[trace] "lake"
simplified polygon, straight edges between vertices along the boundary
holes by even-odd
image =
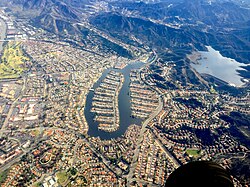
[[[92,101],[94,96],[94,92],[90,91],[87,96],[87,99],[84,113],[89,126],[88,135],[94,137],[98,137],[98,136],[102,139],[108,139],[120,137],[125,133],[127,129],[131,124],[135,124],[140,125],[142,121],[141,119],[133,118],[131,116],[131,106],[129,93],[130,75],[131,70],[135,69],[139,69],[145,65],[145,63],[140,62],[136,62],[131,64],[130,64],[121,70],[117,69],[109,69],[104,71],[104,72],[97,82],[94,84],[93,89],[97,88],[100,84],[101,82],[111,70],[115,71],[120,72],[124,75],[124,82],[121,90],[118,97],[119,101],[118,102],[119,106],[120,124],[119,128],[117,131],[113,132],[106,132],[98,129],[98,122],[94,122],[94,115],[91,111],[92,105]]]
[[[222,56],[219,51],[214,50],[211,46],[207,46],[208,51],[200,51],[201,58],[196,61],[199,63],[191,64],[192,68],[193,66],[199,73],[203,73],[211,75],[220,79],[230,84],[231,85],[239,87],[244,85],[244,82],[242,82],[242,78],[236,70],[245,70],[239,66],[245,66],[245,64],[240,63],[236,61],[233,59],[225,57]]]

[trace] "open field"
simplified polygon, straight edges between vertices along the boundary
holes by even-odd
[[[25,62],[29,60],[29,58],[25,57],[20,45],[22,43],[18,42],[9,42],[5,47],[3,53],[1,57],[0,70],[0,79],[5,79],[16,78],[20,76],[23,72],[25,69]]]
[[[198,157],[200,154],[200,150],[194,149],[187,149],[186,152],[189,156],[194,157]]]
[[[69,177],[67,173],[68,172],[59,172],[56,174],[57,180],[57,182],[62,185],[67,181]]]

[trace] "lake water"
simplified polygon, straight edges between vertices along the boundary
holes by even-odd
[[[192,64],[192,68],[193,67],[200,73],[204,73],[209,74],[218,78],[230,84],[231,85],[237,86],[241,86],[245,83],[241,81],[242,77],[240,76],[236,70],[245,70],[239,66],[245,66],[245,64],[240,63],[236,61],[233,59],[225,57],[222,56],[219,51],[214,50],[211,46],[207,46],[208,51],[206,52],[202,52],[204,51],[198,52],[201,54],[201,58],[202,59],[198,60],[198,64]]]
[[[118,97],[119,101],[118,102],[119,106],[120,124],[119,128],[117,131],[113,132],[108,132],[102,131],[98,129],[98,122],[94,122],[94,115],[91,111],[92,105],[92,100],[94,96],[94,92],[90,91],[87,96],[87,99],[85,109],[85,116],[89,126],[88,136],[89,135],[93,137],[98,137],[98,136],[102,139],[107,139],[116,138],[122,136],[131,124],[135,124],[140,125],[142,121],[142,120],[136,118],[132,118],[131,115],[131,106],[129,93],[130,75],[131,70],[136,69],[140,69],[145,63],[140,62],[136,62],[126,66],[126,67],[121,70],[115,69],[109,69],[105,71],[104,72],[98,81],[94,84],[93,89],[97,88],[100,84],[101,82],[111,70],[123,73],[124,77],[124,82],[121,90]]]

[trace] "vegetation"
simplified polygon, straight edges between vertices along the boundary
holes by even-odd
[[[186,152],[189,156],[194,157],[198,157],[200,154],[200,150],[196,149],[187,149]]]
[[[250,184],[250,155],[246,155],[246,157],[244,158],[236,158],[232,159],[232,164],[230,168],[230,172],[239,179],[240,179],[241,183],[243,186],[247,186],[247,184]]]
[[[1,172],[0,175],[0,184],[4,182],[6,179],[8,175],[9,171],[8,169],[6,170]]]
[[[25,69],[24,65],[26,64],[24,63],[30,59],[26,57],[23,52],[20,45],[20,42],[9,42],[5,47],[2,55],[0,61],[1,59],[0,66],[0,79],[4,79],[15,78],[19,77],[23,72]]]
[[[215,94],[217,93],[213,86],[211,86],[210,91],[210,93]]]
[[[250,116],[239,112],[234,111],[229,114],[231,115],[221,115],[220,118],[225,121],[231,124],[231,126],[229,129],[230,134],[233,136],[240,142],[244,145],[249,148],[250,146],[250,139],[248,136],[250,133]]]
[[[32,130],[30,134],[33,136],[38,137],[40,134],[40,130],[33,130],[33,132]]]
[[[38,183],[33,184],[32,187],[38,187],[42,186],[42,183],[40,182],[36,182]]]
[[[57,182],[61,185],[62,185],[67,182],[67,181],[69,178],[69,176],[66,171],[61,171],[63,172],[59,172],[56,174],[57,180]]]
[[[70,168],[68,172],[73,176],[77,174],[77,169],[73,167],[74,168]]]
[[[204,107],[202,102],[195,98],[187,98],[189,99],[185,98],[176,98],[175,100],[187,106],[188,107],[196,108],[198,107],[202,108]]]

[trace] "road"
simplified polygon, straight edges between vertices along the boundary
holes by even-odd
[[[6,32],[7,28],[6,24],[3,19],[0,19],[0,40],[1,38],[0,43],[0,54],[2,52],[3,48],[3,43],[6,41],[4,40],[6,36]]]
[[[178,162],[168,150],[158,137],[155,133],[154,135],[154,133],[150,128],[151,133],[153,134],[155,139],[157,143],[165,153],[168,158],[173,164],[176,170],[180,165]]]
[[[129,184],[138,179],[133,179],[133,175],[135,171],[136,166],[140,150],[140,145],[143,140],[143,136],[147,128],[149,123],[162,111],[164,103],[164,99],[163,98],[165,94],[159,93],[160,92],[152,87],[150,88],[158,93],[159,104],[158,106],[152,114],[143,122],[141,131],[140,132],[139,137],[137,141],[137,145],[136,149],[134,153],[133,160],[131,164],[130,171],[128,175],[127,176],[127,186],[129,186]],[[157,137],[153,132],[153,134],[155,137],[156,141],[159,145],[164,151],[169,159],[171,160],[175,167],[176,168],[178,168],[180,166],[178,162],[166,148],[162,143],[160,140],[159,141]],[[157,61],[158,57],[156,53],[155,54],[155,57],[152,59],[153,60],[146,65],[151,64]],[[146,81],[141,78],[142,81],[149,86]]]
[[[42,131],[52,129],[54,130],[71,131],[79,137],[81,137],[86,144],[97,156],[104,164],[107,168],[111,171],[119,178],[121,176],[117,173],[122,170],[118,167],[111,164],[109,160],[104,157],[100,152],[96,150],[94,145],[89,141],[85,138],[83,138],[81,134],[78,132],[67,129],[58,128],[54,127],[38,127],[31,129],[25,129],[9,130],[5,128],[8,124],[9,120],[17,102],[19,101],[25,92],[26,87],[26,83],[27,81],[25,77],[24,79],[24,83],[20,94],[15,100],[12,104],[3,125],[1,130],[0,131],[0,136],[4,133],[18,132],[25,131],[30,131],[37,130]],[[148,119],[146,119],[142,125],[142,129],[141,129],[138,141],[138,145],[133,159],[133,163],[135,166],[140,149],[140,143],[143,139],[143,136],[146,130],[146,128],[149,122],[155,118],[163,108],[163,97],[159,95],[158,100],[159,98],[159,104],[155,111],[150,115]],[[14,163],[19,161],[24,154],[34,148],[32,145],[29,149],[23,150],[23,153],[18,156],[5,165],[0,168],[2,170],[9,168]],[[157,55],[155,54],[154,58],[150,59],[152,60],[146,64],[145,65],[153,63],[158,59]],[[132,169],[129,174],[128,178],[132,179],[132,174],[134,173],[134,169]],[[78,146],[76,145],[74,153],[76,151]]]
[[[147,128],[146,128],[150,122],[151,121],[159,114],[163,107],[163,104],[162,97],[159,97],[159,101],[160,101],[158,106],[154,112],[143,122],[142,127],[140,132],[139,137],[137,141],[137,145],[136,149],[134,153],[133,160],[131,164],[130,170],[128,175],[127,176],[127,182],[128,180],[127,187],[133,181],[132,178],[135,171],[136,166],[140,150],[141,144],[141,143],[143,140],[143,136]]]
[[[160,94],[158,98],[159,100],[159,104],[158,106],[153,113],[150,114],[149,118],[148,118],[143,122],[142,127],[140,132],[139,137],[137,141],[137,146],[134,153],[133,160],[131,164],[129,174],[127,176],[127,187],[133,180],[133,174],[134,174],[140,150],[140,145],[143,140],[143,136],[146,130],[146,128],[150,122],[151,121],[158,115],[163,108],[163,98]],[[141,70],[147,65],[149,65],[155,62],[158,58],[157,54],[155,52],[155,56],[152,60],[152,61],[146,64],[145,65],[145,66],[141,68]]]
[[[0,133],[0,138],[2,135],[2,129],[3,131],[6,127],[8,123],[14,108],[16,103],[21,99],[25,91],[26,87],[26,82],[27,82],[26,78],[23,78],[23,82],[24,81],[22,89],[19,96],[15,99],[10,108],[6,118],[2,126]]]
[[[82,139],[87,145],[90,150],[95,153],[100,160],[104,163],[104,165],[118,177],[121,177],[119,176],[121,175],[117,174],[117,170],[119,170],[121,169],[113,165],[111,165],[110,161],[103,156],[100,152],[96,150],[94,145],[85,138],[82,138]]]

